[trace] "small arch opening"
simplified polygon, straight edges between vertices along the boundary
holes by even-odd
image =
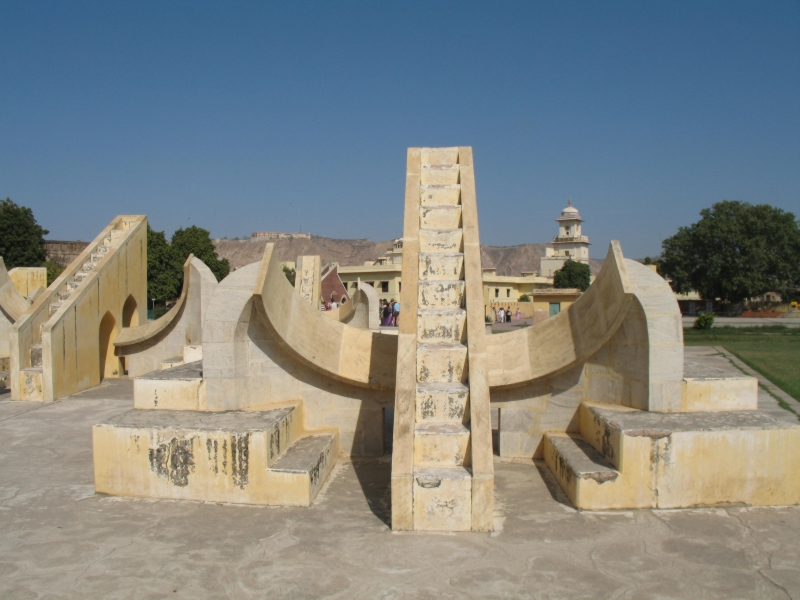
[[[125,302],[122,311],[122,327],[135,327],[139,325],[138,305],[133,295],[129,295]]]
[[[107,377],[119,377],[122,371],[120,359],[116,356],[114,351],[113,342],[118,332],[117,322],[111,313],[107,312],[102,318],[99,329],[99,372],[101,381]]]

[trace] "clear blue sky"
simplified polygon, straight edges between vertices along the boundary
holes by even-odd
[[[385,239],[402,235],[405,153],[407,146],[470,145],[474,147],[482,243],[498,245],[549,241],[556,229],[554,221],[569,195],[585,219],[595,258],[604,256],[609,239],[620,239],[625,254],[634,258],[659,252],[660,240],[697,219],[699,210],[723,198],[771,204],[800,214],[800,2],[415,2],[215,3],[21,2],[2,0],[0,4],[0,195],[32,208],[53,239],[90,239],[118,213],[145,213],[159,231],[195,224],[209,229],[214,237],[245,236],[256,230],[302,231],[332,237]]]

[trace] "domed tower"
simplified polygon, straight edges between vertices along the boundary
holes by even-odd
[[[553,248],[546,248],[546,256],[541,259],[541,275],[545,277],[552,277],[556,270],[560,269],[568,259],[589,264],[589,237],[582,235],[581,226],[583,220],[580,216],[578,210],[570,204],[572,199],[568,199],[568,206],[562,210],[560,217],[556,220],[559,224],[559,234],[553,238]]]

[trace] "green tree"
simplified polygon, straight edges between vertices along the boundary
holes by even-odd
[[[159,302],[176,298],[180,293],[183,275],[182,264],[171,245],[167,242],[165,233],[154,231],[148,223],[147,242],[147,269],[148,299],[154,299]]]
[[[230,273],[230,265],[228,259],[219,259],[214,245],[211,240],[209,231],[196,226],[192,226],[185,229],[180,228],[172,235],[172,247],[182,265],[191,253],[207,265],[219,282]]]
[[[287,279],[293,287],[295,285],[296,273],[295,269],[292,269],[285,265],[282,268],[285,275]]]
[[[727,302],[735,303],[773,291],[785,294],[800,283],[800,230],[794,214],[768,205],[754,205],[739,201],[722,201],[700,212],[702,219],[688,227],[681,227],[675,235],[663,241],[660,271],[668,278],[674,291],[684,293],[693,290],[699,293],[703,299],[720,299]]]
[[[46,268],[47,272],[47,286],[50,286],[55,279],[57,279],[64,270],[64,267],[52,260],[48,260],[41,265]]]
[[[531,297],[527,294],[524,293],[518,297],[518,302],[530,302],[532,301]]]
[[[31,209],[17,205],[10,198],[0,201],[0,253],[7,268],[11,269],[17,267],[37,267],[42,266],[46,259],[46,253],[43,236],[50,232],[38,225]]]
[[[562,289],[567,288],[576,288],[583,292],[589,287],[591,274],[590,267],[586,264],[568,259],[561,268],[554,273],[554,287]]]

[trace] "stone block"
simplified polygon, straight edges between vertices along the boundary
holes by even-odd
[[[451,253],[458,253],[462,251],[462,231],[459,229],[420,229],[420,251],[428,253],[442,252]]]
[[[455,308],[460,308],[464,305],[465,281],[451,280],[453,281],[420,281],[418,291],[418,302],[419,308],[426,309]]]
[[[468,370],[466,362],[467,354],[467,348],[459,344],[419,344],[417,348],[417,381],[421,383],[457,383],[466,381]]]
[[[463,255],[458,253],[419,253],[419,278],[424,281],[435,280],[461,280],[463,272]]]
[[[420,206],[420,236],[425,229],[434,230],[455,230],[460,231],[461,223],[461,206],[446,206]]]
[[[469,450],[470,433],[468,428],[459,423],[423,423],[416,425],[414,436],[414,464],[418,466],[443,467],[469,466],[471,464]]]
[[[439,185],[450,185],[459,183],[460,168],[456,163],[449,165],[422,165],[420,171],[420,182],[422,186]]]
[[[413,529],[418,530],[441,531],[470,531],[472,526],[471,496],[472,480],[468,469],[462,468],[422,468],[415,471],[413,479]]]
[[[417,422],[452,422],[465,423],[469,421],[468,403],[469,395],[469,388],[459,383],[457,384],[418,384],[416,388],[416,416]]]
[[[420,205],[457,205],[460,201],[460,185],[456,184],[448,185],[427,185],[420,186]]]
[[[424,147],[420,149],[420,161],[421,165],[452,165],[458,163],[458,147],[432,148],[426,148]]]
[[[417,328],[417,341],[424,343],[444,342],[446,343],[459,344],[465,341],[465,332],[466,310],[458,308],[453,309],[422,309],[418,311]]]

